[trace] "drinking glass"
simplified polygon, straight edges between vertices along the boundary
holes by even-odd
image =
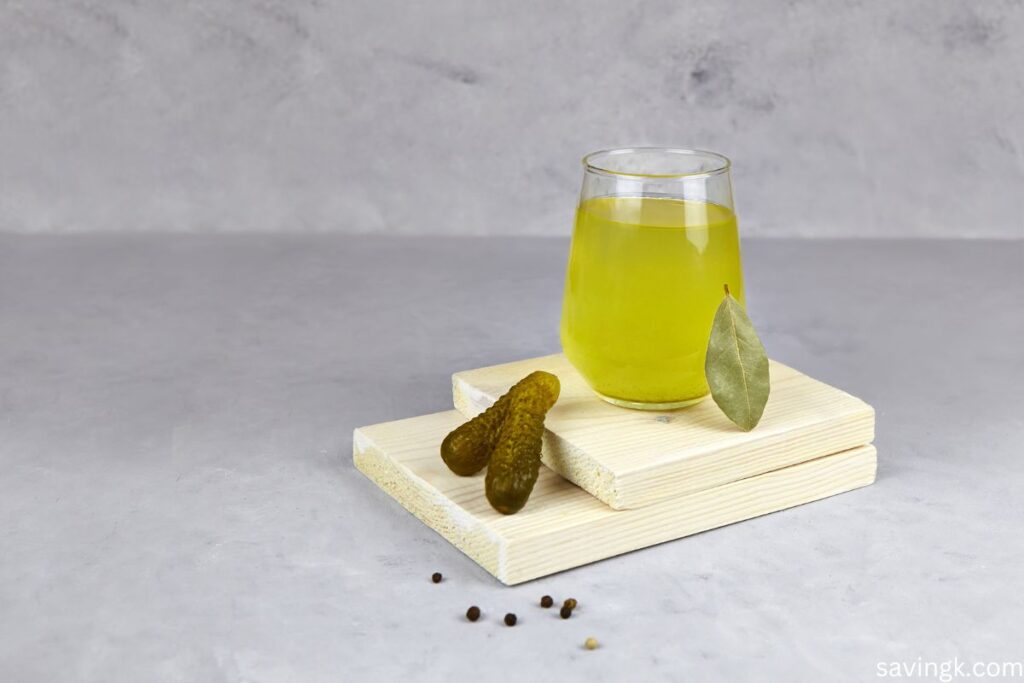
[[[729,159],[717,153],[673,148],[631,148],[595,152],[583,158],[584,176],[567,267],[561,323],[561,342],[567,358],[600,397],[616,405],[636,409],[669,410],[697,403],[709,393],[703,366],[713,317],[724,295],[723,284],[742,304],[744,295],[737,221],[733,209]]]

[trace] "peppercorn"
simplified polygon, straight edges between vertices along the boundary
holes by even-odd
[[[588,637],[585,641],[584,645],[586,649],[591,650],[595,650],[598,646],[598,641],[592,637]]]
[[[474,622],[478,620],[481,614],[480,608],[474,605],[469,608],[466,613],[466,616],[469,621]]]
[[[578,605],[577,600],[573,598],[569,598],[564,601],[563,605],[571,610],[575,609]]]
[[[431,578],[433,583],[437,584],[441,582],[443,577],[441,573],[439,572],[434,572]]]
[[[552,596],[546,595],[541,598],[540,605],[545,608],[549,608],[553,605],[553,601]]]
[[[514,626],[517,622],[517,616],[513,613],[507,613],[504,618],[504,623],[508,626]]]
[[[572,614],[572,609],[567,606],[563,605],[560,611],[560,615],[562,619],[569,619]]]

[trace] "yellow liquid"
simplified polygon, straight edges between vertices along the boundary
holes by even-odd
[[[681,403],[698,399],[708,393],[704,372],[706,348],[714,315],[724,295],[723,284],[742,302],[744,296],[736,217],[730,209],[713,203],[657,197],[599,197],[583,201],[578,210],[567,271],[560,336],[565,354],[595,391],[606,397],[630,404]]]

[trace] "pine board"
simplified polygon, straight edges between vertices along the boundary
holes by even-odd
[[[760,423],[752,432],[743,432],[730,423],[710,398],[697,405],[677,411],[653,412],[630,410],[611,405],[597,397],[563,355],[558,354],[453,374],[454,407],[470,418],[490,405],[513,384],[533,370],[546,370],[558,376],[562,386],[560,398],[547,417],[543,462],[614,509],[634,509],[871,443],[874,437],[874,409],[863,401],[782,364],[771,361],[771,394]]]
[[[355,429],[353,459],[357,468],[410,512],[507,585],[516,584],[620,554],[827,497],[870,484],[875,479],[876,457],[874,446],[863,446],[756,476],[666,500],[634,510],[615,511],[544,466],[528,505],[516,515],[504,516],[491,509],[484,495],[483,474],[466,478],[453,475],[440,460],[438,449],[443,437],[465,419],[459,412],[449,411]]]

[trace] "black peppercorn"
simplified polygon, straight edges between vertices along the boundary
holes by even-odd
[[[517,618],[515,614],[511,613],[507,613],[504,618],[504,623],[508,626],[514,626],[517,622]]]
[[[546,595],[541,598],[540,605],[545,608],[549,608],[553,605],[553,601],[552,596]]]
[[[441,573],[439,572],[434,572],[431,578],[433,583],[437,584],[441,582],[443,577]]]
[[[466,616],[469,621],[474,622],[478,620],[481,614],[480,608],[474,605],[469,608],[466,613]]]
[[[572,614],[572,609],[567,606],[563,605],[560,611],[560,615],[562,619],[569,619]]]

